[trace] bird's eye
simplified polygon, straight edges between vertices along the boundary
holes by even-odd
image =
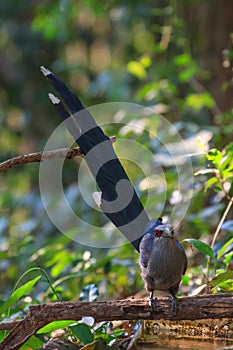
[[[154,232],[154,236],[157,237],[161,237],[163,232],[162,230],[155,229]]]

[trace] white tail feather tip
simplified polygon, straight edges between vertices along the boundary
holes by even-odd
[[[102,192],[101,192],[95,191],[97,192],[93,192],[92,195],[93,198],[98,207],[102,206],[101,205],[101,200]]]
[[[49,75],[53,73],[48,69],[43,66],[41,66],[40,69],[42,73],[44,76],[48,76]]]
[[[50,93],[48,94],[49,98],[53,104],[59,104],[60,103],[60,99],[55,96],[54,94]]]

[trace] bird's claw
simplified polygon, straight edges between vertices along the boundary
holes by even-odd
[[[152,310],[152,312],[155,312],[156,310],[156,303],[153,297],[153,289],[150,293],[149,300],[149,304]]]
[[[149,305],[151,308],[154,313],[156,310],[156,303],[154,299],[149,299]]]
[[[177,312],[177,303],[178,305],[176,296],[172,296],[171,298],[172,306],[172,316],[176,316]]]

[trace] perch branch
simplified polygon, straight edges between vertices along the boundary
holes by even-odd
[[[154,313],[149,306],[148,301],[144,299],[130,299],[114,301],[98,302],[59,302],[48,304],[43,304],[35,306],[31,306],[29,313],[25,319],[15,325],[15,326],[7,336],[0,344],[0,350],[14,350],[18,349],[34,334],[43,326],[57,320],[72,320],[77,321],[86,316],[90,316],[94,318],[95,322],[119,320],[135,320],[139,319],[150,320],[158,320],[163,319],[176,321],[181,320],[219,319],[228,318],[232,318],[233,314],[233,294],[216,294],[212,295],[206,295],[191,297],[183,297],[178,299],[178,308],[176,316],[172,316],[172,311],[170,298],[156,298],[156,305],[157,309]]]
[[[14,320],[16,321],[11,321],[1,322],[0,325],[0,331],[11,330],[19,323],[23,320]]]
[[[76,148],[63,148],[50,151],[39,152],[23,155],[17,156],[0,163],[0,173],[8,170],[18,165],[20,165],[28,163],[40,162],[45,160],[56,159],[61,158],[72,159],[78,156],[82,156],[83,155],[80,148],[78,147],[74,147]],[[115,136],[112,136],[109,138],[112,143],[115,142],[116,138]]]

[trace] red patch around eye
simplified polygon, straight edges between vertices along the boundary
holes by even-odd
[[[161,237],[163,233],[163,231],[162,230],[154,229],[154,236],[157,237]]]

